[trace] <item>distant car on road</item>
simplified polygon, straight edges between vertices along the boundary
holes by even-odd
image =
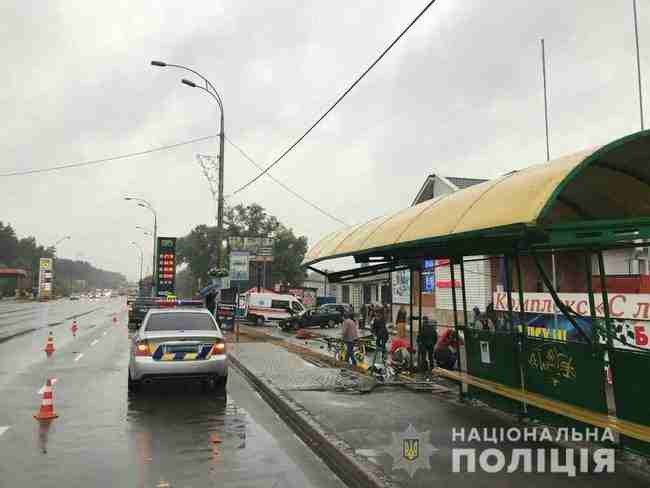
[[[75,301],[80,299],[79,295],[70,295],[69,299],[72,301]]]
[[[130,391],[136,392],[142,384],[158,380],[182,379],[199,380],[203,382],[205,387],[213,390],[225,390],[227,381],[228,369],[226,359],[226,343],[221,331],[211,313],[205,309],[175,309],[155,309],[149,310],[138,332],[133,334],[128,371],[128,385]]]

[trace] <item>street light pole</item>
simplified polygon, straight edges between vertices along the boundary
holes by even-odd
[[[157,270],[157,262],[158,258],[157,253],[157,213],[151,203],[144,199],[135,197],[125,197],[125,200],[130,201],[136,201],[138,206],[145,208],[151,211],[153,215],[154,219],[153,247],[153,255],[152,262],[153,260],[152,277],[152,296],[157,296],[156,284]]]
[[[204,91],[214,98],[220,110],[219,145],[219,152],[218,156],[219,168],[218,172],[219,176],[218,191],[217,214],[217,268],[223,268],[223,261],[222,242],[223,230],[224,196],[224,162],[225,140],[224,110],[221,96],[211,82],[204,76],[195,70],[191,68],[181,65],[167,63],[160,61],[151,61],[151,66],[162,67],[171,67],[186,70],[196,75],[205,83],[205,87],[198,85],[188,79],[183,79],[181,83],[194,88],[198,88]]]
[[[142,275],[143,269],[143,265],[144,253],[142,248],[139,244],[132,240],[131,244],[132,244],[138,248],[140,252],[140,272],[139,287],[143,286],[142,285],[142,281],[143,277]]]

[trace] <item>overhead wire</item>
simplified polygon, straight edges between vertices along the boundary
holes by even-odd
[[[152,148],[145,150],[109,157],[72,163],[66,163],[44,168],[38,168],[4,173],[0,173],[0,177],[20,176],[33,174],[53,172],[68,169],[102,164],[114,161],[145,155],[152,153],[173,149],[179,147],[204,141],[218,137],[218,134],[197,138],[181,142]]]
[[[427,11],[437,0],[430,0],[427,4],[418,14],[380,54],[372,63],[334,102],[312,125],[277,158],[255,177],[242,186],[235,190],[232,194],[236,194],[246,189],[279,163],[283,159],[323,120],[327,117],[327,116],[361,81],[384,57],[393,47],[411,28]]]
[[[301,195],[278,179],[267,172],[266,176],[268,177],[288,192],[297,198],[329,218],[343,225],[348,225],[346,222],[330,213]],[[243,149],[228,138],[228,136],[225,136],[226,141],[234,148],[248,161],[260,170],[264,170],[263,166],[254,161]]]

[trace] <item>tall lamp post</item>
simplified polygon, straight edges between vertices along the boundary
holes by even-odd
[[[140,272],[139,287],[142,287],[142,283],[143,275],[142,276],[143,270],[143,264],[144,254],[142,246],[134,241],[130,243],[135,246],[140,252],[140,262],[139,266],[140,268]]]
[[[146,200],[141,198],[133,197],[125,197],[124,199],[128,201],[135,201],[138,206],[145,208],[151,211],[153,215],[154,219],[153,247],[153,251],[152,253],[153,257],[152,278],[152,296],[157,296],[156,284],[157,270],[157,262],[158,258],[157,253],[157,214],[152,204]]]
[[[189,87],[201,89],[210,95],[216,101],[220,111],[219,144],[219,150],[218,159],[219,165],[218,172],[219,176],[218,189],[217,218],[217,268],[223,268],[223,261],[222,244],[223,228],[224,196],[223,194],[224,178],[224,152],[225,146],[224,141],[225,137],[224,126],[224,112],[222,98],[211,82],[203,75],[191,68],[180,65],[167,63],[160,61],[151,61],[151,66],[162,67],[171,67],[186,70],[196,75],[204,82],[205,86],[198,85],[190,80],[182,79],[182,83]]]

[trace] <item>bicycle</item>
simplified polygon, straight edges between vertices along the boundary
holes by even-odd
[[[349,358],[348,359],[347,343],[340,339],[336,338],[324,338],[328,346],[328,351],[332,352],[333,351],[335,359],[342,362],[348,362]],[[354,343],[354,357],[357,363],[364,363],[366,354],[366,341],[358,339]]]

